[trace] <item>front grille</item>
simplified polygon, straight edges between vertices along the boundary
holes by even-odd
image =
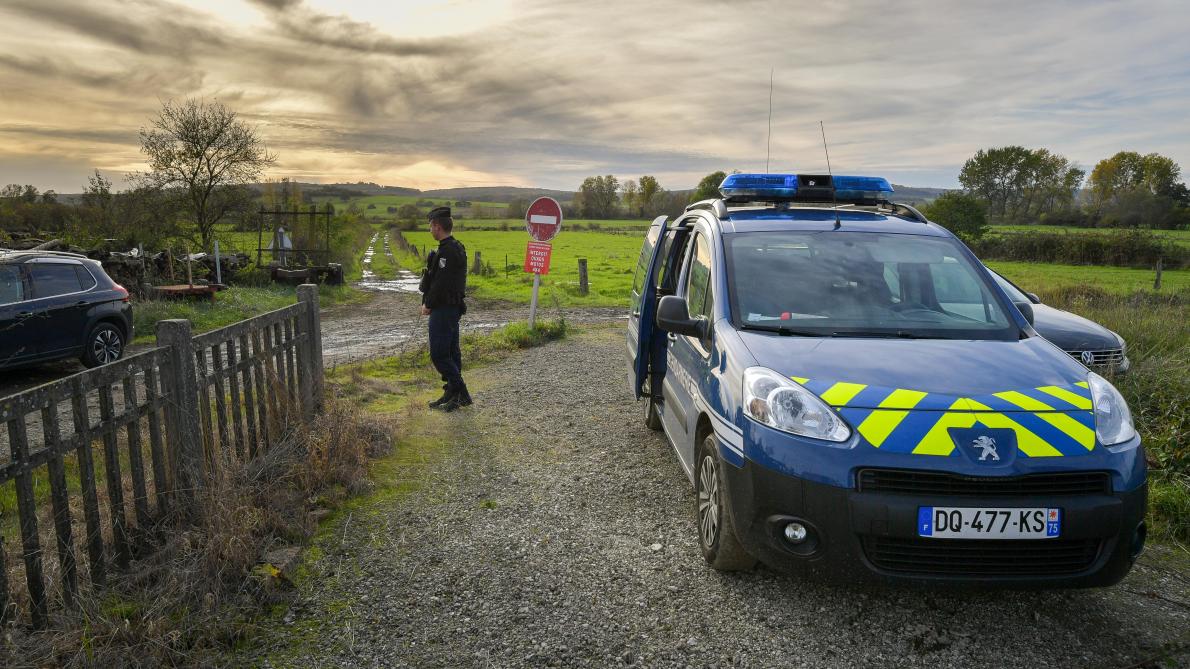
[[[862,469],[857,475],[857,487],[862,492],[946,496],[1088,495],[1111,493],[1110,475],[1105,472],[1071,472],[1036,474],[1013,477],[972,477],[942,472],[884,469]]]
[[[913,575],[1015,577],[1073,575],[1087,570],[1094,562],[1100,550],[1100,539],[1065,540],[1061,539],[1035,540],[978,540],[864,537],[863,548],[868,560],[879,569],[900,574]]]
[[[1125,356],[1123,348],[1115,348],[1111,349],[1095,350],[1090,351],[1093,358],[1093,363],[1089,366],[1116,366],[1122,362]],[[1081,363],[1082,359],[1083,350],[1067,350],[1066,352]]]

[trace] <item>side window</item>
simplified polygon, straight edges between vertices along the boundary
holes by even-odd
[[[44,298],[59,295],[78,292],[82,290],[78,275],[73,264],[50,264],[34,263],[28,265],[32,286],[32,299]]]
[[[24,299],[24,290],[19,267],[8,265],[0,265],[0,305],[19,302]]]
[[[706,236],[700,234],[696,237],[694,250],[691,256],[689,269],[686,278],[685,293],[691,317],[696,318],[700,316],[710,318],[712,304],[709,281],[710,277],[711,255]]]
[[[75,268],[80,285],[80,290],[88,290],[96,285],[97,281],[88,269],[81,265],[76,265]]]
[[[636,269],[632,291],[633,291],[634,308],[639,308],[643,285],[648,268],[654,249],[656,245],[660,230],[659,226],[653,226],[648,231],[638,261]]]

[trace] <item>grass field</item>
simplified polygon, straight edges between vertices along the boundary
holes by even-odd
[[[1128,294],[1152,289],[1155,276],[1154,270],[1096,266],[1067,265],[1009,261],[988,261],[987,265],[1027,291],[1040,292],[1068,287],[1093,287],[1114,294]],[[1162,274],[1162,292],[1176,292],[1190,289],[1190,270],[1168,270]]]
[[[550,304],[556,298],[563,305],[627,306],[636,262],[640,251],[643,237],[638,234],[616,234],[586,231],[565,231],[554,239],[550,273],[542,277],[541,299],[544,304]],[[523,272],[524,254],[529,237],[523,229],[512,231],[458,231],[458,237],[465,245],[472,263],[478,251],[484,263],[491,265],[495,272],[493,276],[470,276],[467,281],[477,297],[529,302],[532,289],[532,275]],[[578,258],[587,258],[590,294],[584,297],[578,293]],[[428,232],[416,231],[403,233],[410,243],[431,248],[437,247]],[[409,254],[402,254],[401,261],[412,269],[419,269],[421,261]]]

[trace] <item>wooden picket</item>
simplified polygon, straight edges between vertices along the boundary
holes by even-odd
[[[300,285],[298,303],[193,338],[187,321],[162,321],[157,327],[157,346],[119,361],[0,399],[0,422],[6,426],[9,458],[0,460],[0,492],[12,481],[15,491],[21,549],[14,556],[0,533],[0,623],[26,612],[33,628],[45,628],[52,603],[74,606],[82,588],[103,588],[112,568],[125,569],[147,544],[138,538],[168,513],[192,510],[197,491],[227,463],[242,462],[266,452],[291,417],[309,417],[319,410],[322,368],[317,286]],[[45,550],[40,523],[52,531],[54,550]],[[15,572],[23,572],[23,592],[12,583]],[[88,584],[80,584],[79,571],[85,562]],[[47,571],[56,577],[58,588],[50,588]]]

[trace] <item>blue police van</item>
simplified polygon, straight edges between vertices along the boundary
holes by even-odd
[[[722,182],[721,198],[694,203],[678,220],[656,219],[648,230],[636,270],[627,338],[631,385],[650,428],[663,430],[694,488],[701,553],[715,570],[748,570],[759,560],[774,568],[830,577],[1055,587],[1103,586],[1122,580],[1145,545],[1146,460],[1128,407],[1116,388],[1033,330],[1026,306],[1017,307],[962,241],[909,206],[889,201],[892,186],[883,178],[821,175],[734,174]]]

